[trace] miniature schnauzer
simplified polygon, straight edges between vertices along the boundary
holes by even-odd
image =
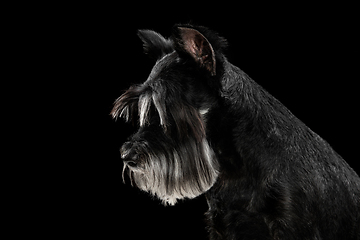
[[[127,173],[132,184],[157,197],[166,205],[173,205],[180,199],[191,199],[205,193],[209,208],[206,214],[210,239],[214,240],[257,239],[296,239],[301,240],[360,239],[360,178],[350,166],[331,148],[329,144],[297,118],[282,104],[237,67],[231,64],[223,54],[228,42],[216,33],[204,27],[187,25],[176,25],[170,38],[166,39],[158,33],[150,30],[140,30],[138,34],[144,44],[144,52],[157,61],[144,83],[130,88],[115,101],[111,114],[115,118],[121,117],[137,125],[139,130],[121,147],[121,157],[124,162],[122,174]]]

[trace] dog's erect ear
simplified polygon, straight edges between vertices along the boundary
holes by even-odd
[[[212,46],[205,36],[198,31],[194,29],[185,27],[178,27],[178,34],[181,39],[181,43],[180,45],[186,52],[190,54],[193,59],[202,67],[208,70],[212,76],[216,75],[216,65],[215,54],[214,50]]]
[[[166,39],[160,34],[154,31],[150,30],[138,30],[138,35],[143,42],[144,52],[156,60],[159,59],[165,55],[174,51],[173,44],[171,40]]]

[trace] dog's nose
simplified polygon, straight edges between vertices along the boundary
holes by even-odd
[[[144,159],[143,154],[142,154],[137,146],[130,142],[126,142],[120,149],[121,157],[124,163],[125,164],[131,168],[141,168],[143,163],[142,163]]]
[[[128,158],[131,153],[131,149],[132,145],[130,142],[126,142],[121,148],[120,150],[121,158],[124,159],[124,162],[126,158]]]

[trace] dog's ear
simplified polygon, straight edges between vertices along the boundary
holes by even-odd
[[[150,30],[138,30],[138,34],[139,38],[143,41],[144,52],[156,60],[157,60],[164,56],[165,55],[174,51],[173,44],[171,40],[166,39],[160,34],[154,31]]]
[[[209,71],[212,76],[216,75],[216,61],[214,49],[206,37],[198,31],[194,29],[185,27],[178,27],[177,37],[180,38],[177,43],[180,48],[186,52],[202,67]]]

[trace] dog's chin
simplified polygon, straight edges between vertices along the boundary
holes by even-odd
[[[177,200],[186,199],[192,199],[204,193],[210,189],[213,185],[217,179],[212,180],[214,181],[204,183],[200,188],[195,188],[188,184],[179,184],[171,189],[166,187],[166,183],[160,183],[156,185],[149,182],[147,177],[143,174],[139,172],[132,172],[132,175],[134,182],[138,188],[151,194],[155,196],[161,200],[164,205],[175,205],[177,202]]]
[[[193,152],[181,152],[181,154],[175,150],[171,153],[172,156],[160,154],[156,156],[151,156],[141,169],[133,168],[124,164],[123,173],[123,180],[126,169],[132,185],[135,184],[138,188],[155,196],[161,200],[164,205],[175,205],[179,199],[191,199],[197,197],[210,189],[216,181],[219,172],[219,168],[213,151],[209,146],[205,139],[202,144],[201,150],[197,152],[193,148]],[[188,161],[192,161],[191,168],[187,163]]]

